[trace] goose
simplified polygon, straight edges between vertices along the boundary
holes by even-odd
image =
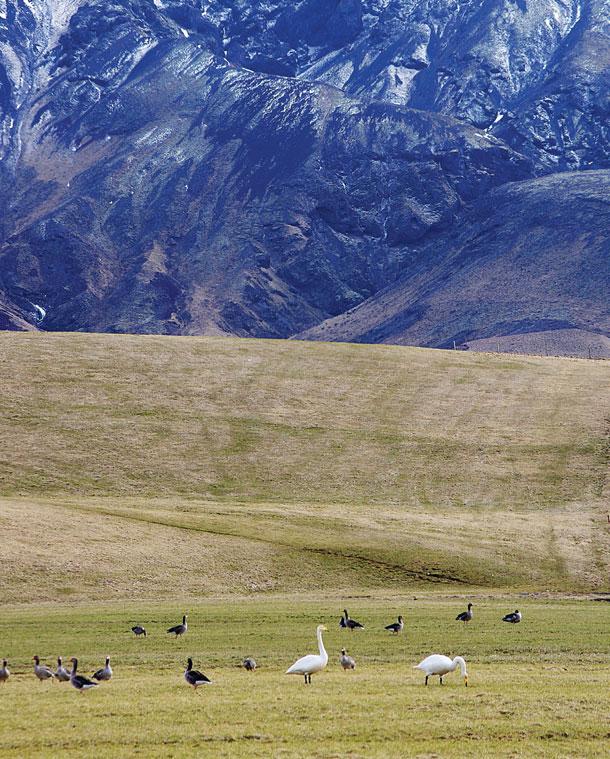
[[[6,659],[4,659],[2,665],[0,669],[0,682],[4,683],[5,682],[7,681],[10,676],[10,672],[7,666],[8,663]]]
[[[453,672],[459,665],[465,686],[468,684],[468,675],[466,669],[466,661],[460,656],[456,656],[453,660],[443,655],[435,654],[429,656],[413,668],[418,669],[425,673],[425,685],[427,685],[429,676],[438,675],[442,686],[442,677],[450,672]]]
[[[70,676],[70,682],[73,687],[82,692],[95,687],[98,687],[98,683],[94,682],[83,675],[77,675],[78,660],[73,657],[70,661],[72,662],[73,666]]]
[[[92,677],[100,682],[105,681],[109,681],[112,677],[113,673],[112,669],[110,665],[110,658],[111,657],[107,656],[105,662],[105,666],[97,670],[92,676]]]
[[[467,611],[460,613],[456,618],[457,621],[461,621],[466,623],[472,620],[473,616],[472,608],[473,604],[468,602],[468,607]]]
[[[518,609],[514,612],[506,615],[502,618],[502,621],[512,623],[518,623],[522,620],[522,616]]]
[[[351,632],[355,629],[364,629],[364,625],[355,620],[350,618],[348,614],[347,609],[344,609],[344,615],[345,625]]]
[[[318,625],[316,631],[319,651],[319,655],[307,655],[300,658],[287,670],[285,674],[304,675],[305,680],[305,684],[311,684],[311,675],[322,670],[326,667],[328,660],[328,656],[323,643],[322,636],[322,632],[328,629],[323,625]]]
[[[355,669],[356,663],[352,657],[348,655],[346,650],[344,647],[341,651],[340,659],[340,663],[344,671]]]
[[[344,629],[347,628],[347,624],[344,616],[341,616],[339,622],[339,627]]]
[[[187,614],[183,615],[182,623],[169,628],[166,633],[174,633],[177,638],[182,635],[186,633],[188,629],[187,620]]]
[[[146,630],[143,626],[139,625],[134,625],[131,629],[135,636],[142,636],[146,637],[147,635]]]
[[[390,631],[395,634],[402,632],[404,625],[403,617],[399,615],[397,622],[385,626],[385,629]]]
[[[199,686],[213,683],[206,675],[192,668],[192,658],[189,657],[187,661],[187,666],[184,673],[184,677],[187,683],[192,686],[196,690]]]
[[[252,672],[256,670],[257,665],[255,660],[251,657],[248,657],[243,660],[242,664],[244,668],[248,671]]]
[[[63,665],[61,655],[57,659],[57,669],[55,673],[55,678],[60,682],[69,682],[70,678],[70,674]]]
[[[33,658],[34,664],[34,673],[41,683],[48,679],[53,679],[55,676],[54,672],[48,667],[45,665],[40,665],[39,657],[36,654]]]

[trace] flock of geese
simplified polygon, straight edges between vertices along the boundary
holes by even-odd
[[[41,683],[47,680],[56,680],[60,682],[69,682],[78,691],[83,692],[98,686],[102,682],[111,680],[113,673],[110,663],[110,656],[106,657],[105,666],[94,672],[91,679],[78,673],[78,658],[71,657],[72,668],[70,672],[64,667],[61,655],[57,660],[57,669],[53,670],[40,662],[39,655],[33,657],[35,675]],[[437,653],[427,657],[413,668],[424,672],[426,686],[431,676],[438,676],[441,686],[445,675],[459,668],[465,685],[469,684],[465,659],[459,655],[452,659]],[[304,676],[305,684],[311,684],[311,676],[325,668],[328,662],[328,655],[324,646],[322,633],[328,629],[323,625],[318,625],[316,631],[318,647],[318,654],[310,654],[300,658],[286,670],[286,674]],[[185,681],[195,689],[203,685],[208,685],[213,682],[203,673],[193,668],[193,659],[189,657],[184,674]],[[340,627],[351,631],[364,629],[364,625],[349,616],[346,608],[338,623]],[[344,671],[355,669],[357,661],[342,648],[339,661]],[[188,632],[187,616],[185,613],[181,623],[167,629],[167,633],[180,637]],[[384,629],[394,634],[400,634],[404,628],[404,618],[399,615],[396,622],[386,625]],[[467,623],[473,619],[473,604],[469,603],[466,611],[457,615],[456,620]],[[503,622],[515,624],[521,622],[522,616],[518,609],[502,618]],[[246,657],[241,664],[248,672],[254,672],[257,666],[256,661],[251,657]],[[0,682],[5,683],[9,678],[8,662],[4,658],[0,673]],[[130,628],[136,637],[147,636],[146,629],[139,624]]]
[[[62,656],[57,657],[57,669],[53,670],[49,667],[41,663],[38,654],[33,657],[35,675],[41,683],[47,680],[56,680],[60,682],[70,682],[73,687],[80,691],[84,691],[98,686],[100,682],[111,680],[113,672],[110,663],[110,657],[106,656],[105,666],[97,670],[92,676],[93,680],[77,673],[78,665],[78,660],[74,657],[70,659],[72,666],[72,670],[68,671],[63,664]],[[6,660],[3,660],[3,665],[0,671],[0,682],[6,682],[10,675]]]

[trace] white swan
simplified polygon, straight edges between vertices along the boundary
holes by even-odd
[[[460,656],[456,656],[453,660],[443,655],[435,654],[429,656],[417,665],[413,667],[420,670],[425,673],[425,685],[427,685],[429,676],[439,675],[441,686],[443,676],[450,672],[453,672],[459,665],[463,679],[464,677],[464,683],[467,687],[468,681],[468,675],[466,669],[466,661]]]
[[[327,628],[323,625],[318,625],[316,632],[317,636],[319,651],[319,655],[307,655],[297,660],[286,672],[286,674],[304,675],[305,680],[305,684],[311,683],[311,675],[322,670],[327,666],[328,660],[328,656],[323,644],[322,635],[322,631],[326,631]]]

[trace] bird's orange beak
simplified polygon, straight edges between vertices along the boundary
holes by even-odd
[[[467,688],[468,685],[468,676],[465,676],[464,679],[464,683]]]

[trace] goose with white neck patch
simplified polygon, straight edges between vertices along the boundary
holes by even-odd
[[[76,689],[81,692],[97,687],[98,687],[98,683],[94,682],[86,677],[82,675],[77,674],[78,664],[78,659],[74,657],[70,659],[73,666],[70,677],[70,684]]]

